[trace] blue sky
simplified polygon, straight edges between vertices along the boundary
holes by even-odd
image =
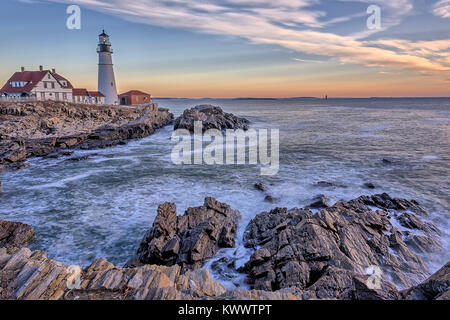
[[[115,68],[119,90],[139,89],[150,92],[155,96],[198,97],[230,97],[243,96],[278,97],[301,96],[419,96],[450,96],[450,0],[338,0],[334,1],[316,0],[254,0],[162,1],[130,0],[126,1],[82,0],[63,1],[3,0],[3,9],[0,13],[0,23],[4,36],[2,40],[0,79],[4,83],[21,65],[32,71],[42,64],[47,68],[55,67],[59,73],[69,78],[76,87],[96,88],[97,59],[96,48],[97,36],[103,27],[110,34],[113,47]],[[66,7],[74,3],[81,7],[81,30],[66,29]],[[369,16],[365,10],[373,4],[381,8],[381,29],[369,30],[366,23]]]

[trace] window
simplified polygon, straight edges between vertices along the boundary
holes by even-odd
[[[58,100],[59,100],[59,93],[55,93],[55,99]]]
[[[41,92],[41,99],[45,100],[45,93],[43,92]]]
[[[44,88],[47,89],[48,85],[47,87],[47,82],[44,82]]]
[[[55,87],[55,83],[53,82],[51,82],[52,89],[56,88]]]
[[[48,77],[48,79],[51,79],[51,76],[49,72]]]
[[[67,100],[67,93],[63,93],[63,100]]]

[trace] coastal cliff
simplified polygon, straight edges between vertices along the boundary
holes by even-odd
[[[61,150],[72,148],[90,149],[103,148],[126,143],[127,140],[143,138],[152,134],[158,129],[172,122],[174,116],[166,109],[158,109],[158,104],[150,104],[138,107],[112,106],[99,106],[50,101],[24,103],[0,102],[0,166],[20,169],[28,166],[25,162],[27,158],[39,156],[58,157]]]

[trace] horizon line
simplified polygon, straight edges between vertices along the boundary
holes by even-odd
[[[306,96],[304,97],[152,97],[152,99],[178,99],[183,100],[181,99],[190,100],[211,100],[215,99],[228,100],[271,100],[294,99],[310,99],[321,100],[344,99],[450,99],[450,96],[383,96],[361,97],[330,97],[326,98],[322,97],[312,97]]]

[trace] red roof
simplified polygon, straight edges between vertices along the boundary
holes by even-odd
[[[119,96],[134,95],[142,95],[151,96],[150,94],[137,90],[132,90],[127,92],[126,92],[119,95]]]
[[[81,96],[85,97],[90,95],[89,94],[87,90],[88,89],[80,88],[74,88],[72,91],[73,96]]]
[[[91,97],[105,97],[101,92],[97,91],[90,91],[88,92]]]
[[[56,73],[51,72],[53,73],[52,74],[57,80],[61,81],[65,81],[67,84],[68,85],[64,88],[67,88],[72,89],[73,87],[71,83],[65,78]]]
[[[48,70],[44,70],[42,71],[33,71],[15,72],[11,78],[7,82],[0,90],[2,92],[12,93],[31,92],[36,85],[43,79],[49,71],[58,81],[66,81],[68,85],[64,88],[73,88],[70,82],[65,78],[59,75]],[[22,81],[27,83],[24,87],[13,87],[10,83],[14,81],[15,82]]]

